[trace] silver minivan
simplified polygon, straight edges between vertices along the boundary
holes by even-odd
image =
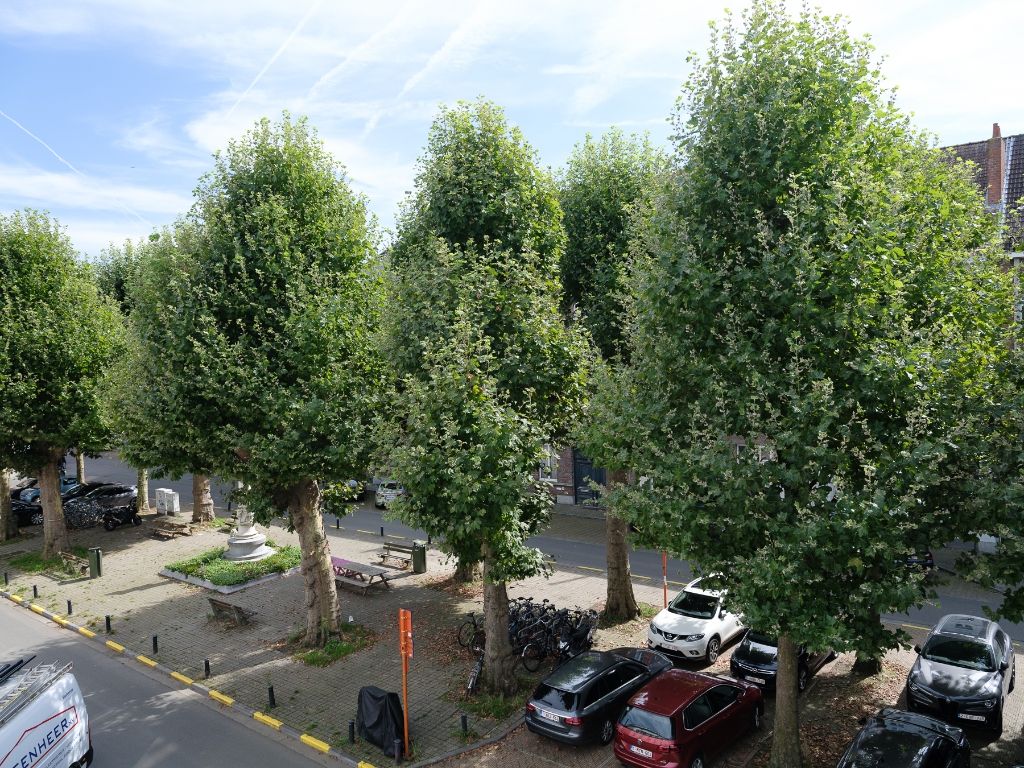
[[[374,503],[377,508],[386,508],[398,497],[405,495],[405,489],[396,480],[382,480],[375,491]]]

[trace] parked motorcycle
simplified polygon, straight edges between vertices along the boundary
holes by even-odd
[[[104,511],[103,522],[104,528],[108,531],[112,531],[120,525],[127,525],[129,522],[136,526],[142,524],[142,519],[134,507],[129,506]]]

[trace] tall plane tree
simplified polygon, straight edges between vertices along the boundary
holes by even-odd
[[[628,137],[615,128],[597,140],[589,137],[574,150],[558,183],[567,239],[561,269],[566,310],[578,308],[582,321],[591,335],[609,375],[628,360],[629,348],[623,341],[628,325],[627,304],[631,289],[628,277],[629,251],[635,223],[647,209],[658,176],[666,162],[645,138]],[[636,616],[638,609],[630,576],[627,522],[609,506],[606,515],[607,596],[604,616],[622,621]],[[603,430],[586,428],[601,415],[593,414],[585,418],[577,441],[587,454],[610,470],[609,483],[622,485],[630,468],[621,462],[626,456],[604,439]]]
[[[366,270],[376,251],[364,201],[349,190],[342,171],[304,120],[285,117],[276,125],[265,119],[216,158],[214,169],[201,180],[192,214],[174,233],[175,242],[158,241],[153,257],[145,260],[134,326],[141,353],[137,359],[161,409],[149,416],[170,449],[181,448],[178,459],[250,485],[248,501],[255,507],[286,511],[300,538],[305,595],[306,645],[320,645],[340,630],[338,601],[319,506],[320,482],[355,477],[365,465],[368,444],[364,422],[380,380],[376,355],[371,353],[369,321],[374,301]]]
[[[677,108],[675,172],[658,201],[647,235],[649,256],[639,270],[632,371],[601,396],[613,427],[633,441],[632,464],[652,481],[626,493],[644,542],[669,548],[727,587],[730,604],[752,626],[779,637],[779,683],[771,766],[793,768],[801,766],[796,698],[797,647],[833,647],[872,656],[907,637],[881,627],[879,613],[903,611],[923,597],[921,577],[901,564],[916,546],[938,545],[967,525],[953,505],[928,504],[934,490],[957,480],[979,421],[973,413],[996,395],[995,366],[1006,353],[1004,338],[1010,305],[1008,279],[1000,270],[995,224],[963,168],[948,163],[894,106],[879,80],[867,42],[851,39],[842,22],[807,10],[791,20],[782,4],[758,2],[744,15],[743,24],[716,30],[708,55],[697,62]]]
[[[506,581],[534,575],[544,568],[540,553],[524,543],[547,520],[552,499],[536,478],[545,445],[565,435],[580,412],[587,347],[583,335],[565,323],[560,313],[559,259],[564,242],[555,187],[549,175],[538,167],[534,152],[494,104],[483,101],[443,110],[430,129],[428,146],[392,252],[393,298],[386,319],[388,351],[398,378],[389,454],[394,472],[410,494],[396,505],[396,514],[429,532],[462,562],[483,561],[485,618],[487,638],[483,682],[492,691],[508,691],[516,685],[509,655]]]
[[[104,448],[109,435],[100,415],[97,385],[104,371],[121,352],[124,339],[123,323],[116,305],[101,296],[88,269],[77,261],[71,242],[52,219],[42,213],[27,211],[0,217],[0,392],[0,466],[38,474],[44,518],[43,558],[50,558],[70,548],[60,495],[59,467],[71,447],[93,452]]]

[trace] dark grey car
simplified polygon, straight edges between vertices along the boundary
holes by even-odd
[[[862,766],[888,766],[903,768],[970,768],[971,747],[962,730],[927,716],[885,707],[866,721],[837,764],[837,768],[858,768]]]
[[[998,734],[1002,732],[1004,698],[1013,690],[1015,682],[1015,664],[1012,642],[998,624],[985,618],[956,614],[944,616],[931,631],[922,646],[915,646],[918,657],[908,676],[906,693],[908,709],[921,711],[962,726],[973,726],[991,730]]]

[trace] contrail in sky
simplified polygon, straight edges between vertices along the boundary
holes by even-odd
[[[6,119],[52,154],[57,160],[73,172],[84,179],[89,178],[63,157],[46,142],[4,111],[0,110],[0,115]],[[143,223],[150,227],[154,226],[153,224],[137,212],[118,200],[118,205],[126,212],[133,216]]]
[[[286,39],[267,62],[245,90],[238,98],[228,111],[226,116],[230,117],[241,102],[250,92],[268,70],[287,48],[295,37],[302,29],[314,13],[322,5],[322,0],[317,0],[310,8],[305,15],[299,22]]]

